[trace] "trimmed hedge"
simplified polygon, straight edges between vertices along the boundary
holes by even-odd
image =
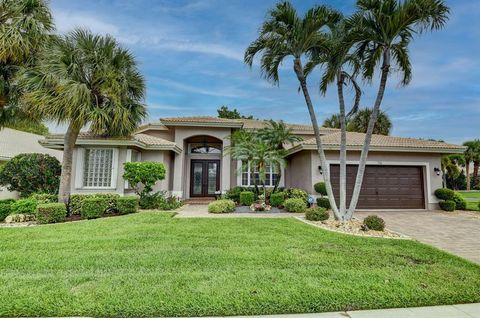
[[[286,190],[286,197],[289,198],[295,198],[302,199],[306,203],[308,199],[308,194],[305,190],[297,188],[290,188]]]
[[[254,201],[254,193],[249,191],[245,191],[240,193],[240,205],[245,206],[250,206]]]
[[[34,193],[28,197],[31,199],[36,200],[38,204],[52,203],[56,203],[58,200],[58,196],[54,194],[44,193]]]
[[[96,198],[107,199],[107,205],[106,212],[116,212],[116,204],[117,200],[120,196],[119,194],[109,193],[99,193],[97,194],[74,194],[70,196],[68,208],[69,214],[74,215],[81,215],[82,204],[85,199]]]
[[[270,205],[274,207],[282,206],[285,200],[285,194],[282,192],[278,192],[276,193],[271,194],[270,199]]]
[[[285,200],[284,204],[285,208],[288,212],[302,213],[306,211],[307,207],[307,205],[305,201],[303,199],[299,198],[292,198]]]
[[[10,214],[23,214],[34,215],[37,207],[37,201],[33,199],[23,199],[15,202],[11,204],[11,210]]]
[[[382,218],[377,216],[378,215],[369,215],[364,219],[363,224],[370,230],[379,231],[383,231],[385,228],[385,222]]]
[[[105,198],[100,198],[93,197],[89,198],[86,198],[82,200],[81,216],[83,219],[92,219],[101,217],[107,210],[109,205],[109,201]]]
[[[138,212],[139,202],[138,198],[137,197],[129,196],[124,196],[126,197],[121,197],[117,199],[116,205],[118,213],[121,214],[129,214]]]
[[[327,195],[326,187],[325,182],[319,182],[314,184],[314,189],[315,191],[323,196]]]
[[[467,204],[466,200],[462,197],[459,193],[455,192],[453,198],[454,203],[455,201],[455,209],[458,210],[466,210]]]
[[[439,204],[440,208],[445,211],[449,211],[450,212],[455,210],[456,205],[455,201],[451,200],[447,200],[445,201],[440,201]]]
[[[441,200],[453,200],[455,192],[453,190],[446,188],[438,188],[440,189],[436,189],[434,193],[437,198]]]
[[[211,213],[229,213],[235,211],[236,206],[234,201],[229,199],[220,199],[222,200],[217,200],[210,203],[209,202],[208,208],[208,212]]]
[[[317,205],[317,206],[322,208],[329,209],[331,208],[330,203],[328,197],[320,197],[316,199]]]
[[[67,214],[67,210],[65,204],[61,203],[48,203],[44,204],[39,204],[35,212],[36,219],[38,223],[42,224],[53,223],[64,221]]]
[[[328,219],[329,218],[329,214],[327,210],[324,208],[308,208],[306,211],[306,219],[312,221],[324,221]]]

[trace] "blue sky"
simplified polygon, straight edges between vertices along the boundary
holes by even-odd
[[[256,38],[258,28],[265,17],[268,9],[275,5],[275,0],[91,0],[74,1],[68,0],[52,0],[51,4],[58,31],[64,33],[79,25],[98,33],[112,34],[126,47],[135,53],[147,82],[147,102],[151,122],[161,117],[198,115],[216,115],[217,107],[224,105],[237,108],[241,113],[267,119],[282,119],[290,122],[309,123],[308,113],[289,61],[282,68],[279,87],[275,87],[261,78],[257,64],[251,69],[243,63],[243,53],[248,44]],[[411,46],[411,59],[414,70],[413,80],[407,88],[400,87],[395,76],[391,77],[382,108],[387,111],[393,122],[393,135],[424,138],[435,138],[457,143],[480,137],[480,18],[480,0],[449,0],[452,15],[445,29],[418,37]],[[336,95],[333,88],[324,98],[318,92],[318,74],[314,74],[309,82],[319,121],[338,110]],[[348,14],[354,9],[354,0],[323,1],[297,0],[292,2],[301,12],[316,4],[328,4]],[[371,106],[375,97],[377,82],[363,85],[362,106]]]

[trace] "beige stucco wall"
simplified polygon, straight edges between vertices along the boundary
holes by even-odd
[[[426,205],[430,209],[434,209],[438,208],[438,201],[434,195],[435,189],[442,187],[442,177],[435,174],[434,169],[436,167],[440,168],[440,154],[420,153],[379,152],[370,152],[368,156],[367,164],[378,165],[398,165],[421,166],[423,169]],[[312,185],[323,180],[323,176],[317,167],[321,165],[320,160],[316,151],[302,151],[291,156],[289,160],[287,184],[286,187],[299,187],[304,189],[313,195],[315,192]],[[327,151],[326,156],[329,164],[339,164],[339,153],[334,151]],[[347,157],[347,162],[350,164],[358,163],[360,152],[355,152],[349,151]],[[310,177],[306,175],[310,173]]]

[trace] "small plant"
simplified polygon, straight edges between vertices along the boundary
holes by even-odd
[[[308,193],[305,190],[297,188],[291,188],[286,190],[286,197],[290,199],[292,198],[296,198],[301,199],[305,202],[307,202],[308,197]]]
[[[37,207],[37,201],[33,199],[23,199],[15,202],[11,204],[11,214],[23,214],[34,215]]]
[[[240,194],[240,204],[243,206],[249,206],[253,204],[254,200],[254,193],[249,191],[245,191],[241,193]]]
[[[453,200],[455,192],[453,190],[446,188],[438,188],[440,189],[436,189],[434,193],[437,198],[441,200]]]
[[[331,208],[329,199],[327,198],[329,197],[320,197],[316,199],[317,205],[319,207],[326,208],[324,209],[329,209]]]
[[[270,205],[274,207],[282,206],[285,200],[285,194],[282,192],[278,192],[276,193],[271,194],[270,199]]]
[[[43,224],[60,222],[64,220],[67,214],[67,210],[65,204],[61,203],[48,203],[44,204],[39,204],[35,212],[35,216],[38,223]]]
[[[445,211],[449,211],[450,212],[455,210],[456,205],[455,201],[451,200],[447,200],[445,201],[440,201],[439,204],[440,208]]]
[[[34,193],[29,196],[30,199],[36,200],[38,204],[52,203],[56,203],[58,198],[57,195],[48,193]]]
[[[220,199],[222,200],[217,200],[210,203],[209,202],[208,208],[208,212],[211,213],[229,213],[235,211],[236,206],[234,201],[229,199]]]
[[[385,221],[380,217],[376,215],[369,215],[364,219],[363,224],[366,226],[368,230],[380,231],[384,231],[385,227]]]
[[[239,202],[240,200],[240,194],[244,191],[245,191],[243,187],[237,186],[235,186],[226,192],[226,197],[236,202]]]
[[[163,195],[160,199],[158,208],[165,211],[174,210],[180,208],[183,204],[184,203],[177,198],[178,197],[173,196],[169,196]]]
[[[466,210],[467,204],[466,200],[458,193],[456,192],[454,192],[453,200],[455,203],[455,209],[458,210]]]
[[[327,195],[326,187],[325,182],[319,182],[314,184],[314,189],[315,191],[323,196]]]
[[[127,196],[123,197],[119,197],[117,200],[116,205],[117,210],[119,214],[129,214],[138,212],[139,200],[136,196]]]
[[[11,201],[3,200],[1,201],[0,202],[0,221],[3,221],[11,212],[11,208],[12,202],[16,202],[13,200]]]
[[[324,208],[320,208],[308,208],[306,211],[306,219],[312,221],[324,221],[328,219],[329,218],[329,214],[327,210]]]
[[[83,200],[82,204],[81,213],[81,217],[84,219],[92,219],[102,217],[105,212],[107,211],[109,203],[107,199],[103,198],[97,198],[93,197],[91,198],[87,198]]]
[[[307,207],[306,201],[300,198],[291,198],[286,200],[285,200],[284,204],[285,208],[288,212],[302,213],[306,211]]]

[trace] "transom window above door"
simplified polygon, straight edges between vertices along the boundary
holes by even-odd
[[[195,154],[221,154],[222,152],[222,145],[218,143],[193,143],[189,145],[190,147],[190,153]]]

